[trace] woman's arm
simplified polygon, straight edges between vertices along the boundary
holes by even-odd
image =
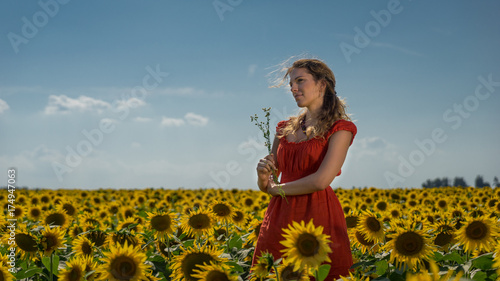
[[[262,159],[260,159],[257,169],[258,176],[258,180],[257,184],[258,184],[260,190],[266,193],[268,192],[268,188],[270,185],[270,177],[272,176],[273,170],[278,171],[279,167],[278,167],[276,158],[278,145],[279,145],[279,138],[275,137],[274,141],[272,146],[271,153]]]
[[[299,195],[312,193],[316,191],[323,190],[330,185],[340,170],[345,160],[352,137],[352,133],[345,130],[341,130],[332,134],[329,140],[327,152],[319,168],[315,173],[294,181],[281,184],[281,186],[286,195]],[[278,185],[270,183],[271,187],[267,189],[269,193],[274,196],[279,195]]]

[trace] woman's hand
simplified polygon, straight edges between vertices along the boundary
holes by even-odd
[[[280,192],[280,188],[279,184],[275,183],[272,178],[270,178],[267,190],[268,193],[273,196],[281,196]]]
[[[275,160],[274,161],[274,156],[272,153],[259,160],[257,167],[258,180],[264,182],[268,180],[272,174],[276,169]]]

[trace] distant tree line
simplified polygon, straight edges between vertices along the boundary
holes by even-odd
[[[466,183],[463,177],[456,177],[451,181],[446,177],[442,177],[444,178],[427,179],[422,185],[423,188],[445,187],[449,186],[456,187],[466,187],[471,186]],[[483,176],[477,175],[475,179],[475,183],[474,186],[479,188],[484,187],[500,187],[500,183],[498,177],[494,177],[492,186],[491,184],[483,179]]]

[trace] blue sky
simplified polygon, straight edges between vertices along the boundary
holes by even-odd
[[[471,185],[478,173],[491,183],[494,176],[500,176],[500,110],[500,36],[499,1],[315,1],[314,5],[305,1],[84,1],[43,0],[38,1],[3,1],[0,5],[0,146],[0,180],[7,184],[7,168],[16,167],[18,186],[54,188],[142,188],[146,187],[183,188],[214,187],[256,189],[255,165],[266,153],[262,137],[248,117],[256,113],[263,117],[261,107],[272,107],[271,126],[299,111],[287,88],[270,88],[271,73],[280,63],[293,56],[313,56],[324,60],[336,74],[338,95],[345,97],[358,130],[341,175],[332,182],[333,187],[419,187],[428,178],[461,176]]]

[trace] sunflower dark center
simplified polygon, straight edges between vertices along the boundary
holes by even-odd
[[[207,263],[207,264],[214,260],[214,259],[210,254],[204,253],[191,253],[187,255],[186,255],[181,264],[182,271],[184,275],[184,278],[188,280],[199,280],[191,275],[194,273],[194,269],[197,269],[199,265],[203,265],[203,263]]]
[[[63,204],[63,209],[66,210],[66,211],[68,215],[73,216],[76,212],[76,210],[74,206],[68,203],[64,203],[66,204]]]
[[[424,241],[422,237],[417,233],[413,232],[409,231],[411,232],[407,232],[400,235],[396,238],[395,246],[397,251],[401,254],[405,256],[412,256],[417,254],[421,252],[424,246]]]
[[[90,256],[92,253],[92,248],[90,244],[86,242],[85,241],[82,245],[82,253],[83,251],[84,255],[86,255]]]
[[[447,202],[444,200],[439,200],[438,202],[438,206],[441,208],[445,208],[447,206]]]
[[[450,243],[453,237],[451,234],[446,233],[442,232],[443,233],[439,233],[434,240],[434,244],[441,247],[446,245]]]
[[[133,212],[130,210],[126,210],[124,213],[125,218],[128,218],[133,216]]]
[[[299,280],[302,277],[300,272],[294,271],[293,270],[293,266],[289,265],[282,270],[280,277],[280,280],[287,281]]]
[[[217,216],[221,217],[225,217],[229,215],[230,213],[230,208],[225,204],[220,203],[215,205],[214,204],[213,211]]]
[[[380,211],[385,211],[387,208],[387,203],[385,202],[378,202],[376,205],[377,209],[382,210]]]
[[[233,221],[238,222],[242,221],[244,217],[243,213],[240,211],[236,211],[234,215],[232,217]]]
[[[397,210],[392,210],[391,212],[391,216],[394,218],[398,218],[400,216],[400,212]]]
[[[113,276],[115,279],[122,280],[129,280],[133,278],[136,274],[138,265],[136,263],[133,259],[127,256],[119,256],[112,260],[110,267],[110,272]]]
[[[35,218],[38,218],[41,214],[41,213],[40,209],[36,208],[34,208],[30,210],[30,215]]]
[[[158,231],[164,231],[170,228],[171,224],[171,221],[169,216],[167,215],[156,215],[158,216],[154,216],[151,220],[151,227]]]
[[[82,272],[80,268],[81,267],[73,267],[69,273],[68,272],[67,280],[73,281],[74,280],[76,281],[84,279],[83,278]]]
[[[375,218],[373,217],[368,217],[366,221],[366,225],[369,230],[373,232],[376,232],[380,230],[381,228],[380,222]]]
[[[474,221],[468,225],[466,229],[466,235],[469,239],[476,240],[480,240],[486,237],[488,233],[488,228],[483,222],[479,221]]]
[[[19,233],[15,235],[15,237],[17,246],[22,250],[26,252],[33,252],[37,251],[37,244],[35,239],[31,236],[27,234],[21,233]]]
[[[59,213],[54,213],[49,215],[48,215],[45,220],[45,223],[49,225],[56,225],[61,226],[65,224],[66,220],[64,215]]]
[[[102,246],[106,240],[106,233],[105,233],[101,231],[94,231],[87,234],[87,238],[93,242],[96,247]]]
[[[355,228],[357,226],[359,218],[356,216],[348,216],[345,218],[346,222],[348,228]]]
[[[14,211],[15,218],[16,217],[18,217],[23,214],[23,209],[20,208],[16,208]]]
[[[205,229],[209,227],[210,227],[210,218],[205,214],[198,214],[191,216],[188,223],[192,228],[197,229]]]
[[[54,234],[50,234],[46,236],[43,239],[44,244],[45,248],[44,250],[47,251],[52,251],[56,247],[58,239]]]
[[[212,271],[208,273],[205,280],[210,281],[229,281],[229,280],[228,276],[224,273],[219,271]]]
[[[114,214],[118,213],[119,209],[118,206],[113,206],[109,209],[112,214]]]
[[[299,252],[302,256],[309,257],[313,256],[318,253],[320,244],[315,236],[309,233],[302,233],[304,234],[300,234],[297,240],[297,244],[296,245]]]
[[[373,246],[374,242],[373,241],[369,241],[366,239],[365,238],[359,231],[356,231],[355,235],[359,243],[365,246]]]
[[[248,207],[253,205],[253,200],[249,198],[248,198],[246,199],[245,199],[244,203],[247,207],[248,205]]]

